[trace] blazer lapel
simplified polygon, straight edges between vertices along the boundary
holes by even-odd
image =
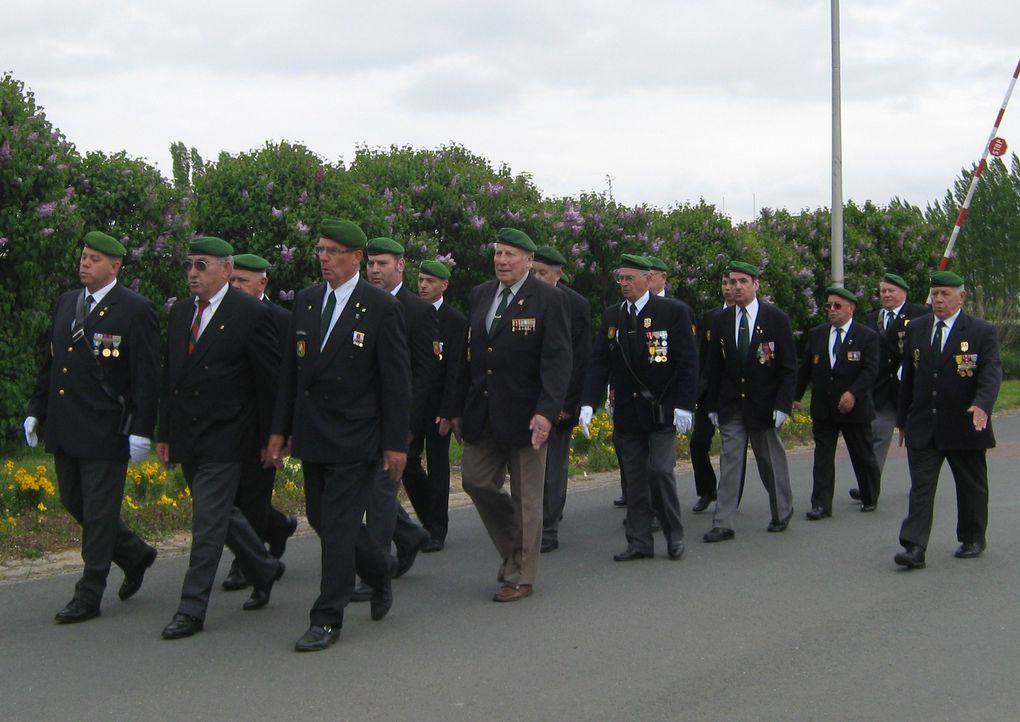
[[[500,334],[510,323],[511,319],[515,318],[523,314],[528,309],[531,296],[532,284],[537,282],[529,275],[520,288],[518,292],[510,301],[508,306],[495,326],[490,338],[494,338]],[[497,289],[497,296],[499,292]]]
[[[319,365],[327,364],[338,351],[347,344],[353,343],[353,330],[360,324],[361,320],[370,310],[364,302],[363,285],[365,281],[359,279],[358,283],[347,302],[326,342],[319,358]],[[316,333],[317,343],[318,343],[318,333]]]
[[[943,349],[939,359],[939,364],[940,368],[944,366],[951,366],[955,367],[955,357],[960,351],[960,344],[962,337],[966,336],[967,328],[968,324],[966,314],[961,310],[943,345]]]
[[[213,316],[209,319],[186,363],[189,366],[198,364],[202,359],[216,343],[233,319],[236,309],[235,294],[240,292],[232,288],[228,288]]]

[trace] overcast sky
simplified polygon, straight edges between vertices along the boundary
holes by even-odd
[[[517,172],[528,172],[546,196],[606,190],[609,176],[616,199],[629,204],[644,202],[664,208],[704,198],[740,222],[764,207],[798,209],[830,206],[830,3],[825,0],[678,0],[614,2],[559,0],[502,2],[431,0],[350,3],[322,0],[264,3],[179,0],[171,3],[6,0],[0,31],[0,65],[31,88],[50,119],[80,150],[127,151],[170,173],[169,145],[179,139],[209,159],[258,147],[268,140],[301,142],[330,161],[352,159],[356,145],[433,147],[453,141]],[[1020,3],[1015,0],[844,0],[841,4],[844,198],[885,203],[897,196],[921,206],[940,199],[963,167],[977,162],[1020,56]],[[999,133],[1020,151],[1020,98],[1015,98]]]

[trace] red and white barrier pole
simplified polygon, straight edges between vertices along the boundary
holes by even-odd
[[[996,156],[1002,156],[1006,150],[1006,142],[996,137],[1008,103],[1020,73],[1020,62],[1018,62],[988,139],[984,147],[980,162],[974,175],[944,253],[937,268],[941,271],[946,269],[954,249],[955,243],[967,214],[979,180],[987,164],[987,157],[990,151]]]

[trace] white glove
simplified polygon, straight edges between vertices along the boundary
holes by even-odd
[[[579,413],[579,421],[583,433],[586,438],[590,438],[590,433],[589,426],[593,418],[593,407],[589,406],[582,406]]]
[[[789,415],[783,412],[778,410],[774,410],[774,416],[775,428],[778,429],[782,427],[785,422],[789,419]]]
[[[143,437],[132,435],[128,435],[129,449],[130,460],[135,463],[140,463],[149,457],[151,443],[150,439]]]
[[[719,428],[719,418],[717,412],[709,412],[707,415],[710,421],[714,427]]]
[[[38,437],[36,432],[38,425],[38,418],[30,416],[24,420],[23,426],[25,435],[26,443],[29,447],[34,448],[38,446]]]
[[[674,425],[678,434],[685,434],[689,432],[692,426],[693,420],[693,414],[689,411],[677,408],[678,409],[674,409]]]

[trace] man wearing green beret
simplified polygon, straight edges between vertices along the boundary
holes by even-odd
[[[930,313],[930,309],[923,305],[912,303],[907,300],[910,287],[902,277],[893,273],[886,273],[878,284],[880,307],[869,313],[864,323],[879,332],[879,367],[872,393],[876,415],[872,425],[873,441],[877,463],[881,472],[884,466],[895,429],[899,388],[899,370],[902,363],[907,325],[914,319]],[[849,490],[852,499],[861,500],[859,489],[853,488]],[[876,503],[880,491],[878,487],[875,496]]]
[[[159,332],[156,308],[150,301],[117,282],[126,250],[119,241],[100,231],[86,233],[77,273],[83,286],[60,295],[54,313],[48,348],[29,404],[24,426],[27,445],[35,448],[41,431],[47,451],[53,454],[61,502],[82,528],[83,573],[75,586],[73,598],[55,615],[58,623],[78,623],[98,616],[112,562],[125,572],[118,596],[125,601],[140,589],[146,569],[152,565],[157,552],[126,526],[120,515],[129,458],[137,464],[148,457],[156,420],[159,370]]]
[[[704,536],[704,542],[719,542],[734,539],[736,515],[748,443],[752,446],[759,473],[769,495],[771,516],[767,532],[784,532],[793,513],[788,463],[779,430],[791,414],[797,374],[796,350],[788,316],[775,305],[759,302],[757,295],[760,285],[758,267],[742,261],[732,261],[728,268],[735,305],[717,315],[712,324],[707,366],[709,377],[706,388],[705,407],[712,421],[721,431],[720,475],[713,526]]]
[[[936,486],[943,462],[947,460],[953,473],[958,507],[957,538],[961,545],[954,556],[965,559],[979,557],[985,549],[988,512],[987,449],[996,446],[990,418],[1002,379],[996,326],[965,312],[962,307],[966,296],[963,279],[953,272],[943,271],[931,275],[930,295],[933,314],[916,319],[907,329],[897,419],[901,445],[906,444],[911,481],[908,511],[898,538],[904,550],[893,557],[896,564],[912,569],[923,568],[932,524]]]
[[[345,219],[324,219],[320,224],[316,252],[323,282],[296,293],[280,380],[267,458],[280,465],[285,446],[302,462],[308,521],[320,537],[321,560],[320,592],[310,611],[310,626],[294,645],[297,652],[324,651],[339,639],[344,612],[354,590],[355,572],[373,588],[370,618],[381,621],[393,604],[390,557],[371,539],[362,521],[380,468],[385,469],[394,483],[401,478],[406,462],[411,397],[410,364],[401,304],[392,296],[359,277],[367,238],[357,225]]]
[[[871,423],[875,415],[871,392],[877,374],[879,341],[877,331],[853,319],[858,298],[844,287],[828,287],[825,307],[829,321],[809,330],[807,348],[798,376],[794,408],[799,408],[801,399],[809,384],[812,389],[810,410],[814,448],[813,485],[810,510],[805,514],[808,520],[816,521],[831,516],[835,481],[835,457],[838,440],[842,433],[860,490],[862,512],[875,511],[880,474],[873,447]]]
[[[623,254],[614,275],[625,301],[606,307],[585,380],[579,422],[587,437],[595,408],[608,384],[614,391],[613,418],[613,442],[620,460],[627,499],[626,550],[613,556],[618,563],[650,558],[655,554],[652,527],[653,514],[659,519],[666,542],[668,559],[679,560],[684,552],[684,537],[674,469],[676,461],[676,435],[690,432],[697,391],[697,354],[689,315],[677,302],[650,294],[648,284],[651,263],[642,256]]]
[[[467,323],[466,317],[443,298],[451,280],[451,269],[436,260],[426,260],[421,263],[418,275],[418,296],[436,307],[439,321],[439,382],[433,387],[427,402],[430,423],[426,425],[424,437],[412,441],[408,462],[403,479],[404,487],[418,517],[431,537],[421,552],[436,552],[444,549],[449,523],[450,467],[449,453],[450,435],[448,427],[440,428],[441,419],[450,417],[448,409],[455,381],[456,362],[462,352]],[[424,468],[421,458],[423,451],[426,457]]]
[[[179,463],[191,492],[193,511],[191,554],[177,611],[162,633],[163,639],[172,640],[191,636],[203,628],[212,585],[225,543],[238,559],[245,576],[253,584],[253,592],[242,608],[256,611],[268,603],[272,586],[283,575],[284,563],[269,555],[255,530],[235,503],[245,464],[255,455],[264,459],[279,368],[279,344],[271,315],[264,304],[228,284],[233,269],[232,246],[216,236],[192,239],[183,265],[191,295],[175,303],[170,310],[160,403],[157,455],[168,469]]]
[[[510,603],[531,596],[541,545],[543,493],[548,436],[563,407],[571,371],[570,329],[565,295],[533,277],[530,271],[537,245],[521,230],[504,228],[497,233],[494,255],[495,279],[475,287],[469,297],[468,336],[450,411],[453,429],[459,428],[464,442],[462,468],[463,486],[473,502],[501,557],[498,579],[501,585],[492,600]],[[511,494],[504,489],[507,468],[510,472]]]
[[[561,282],[566,260],[558,250],[550,246],[540,246],[536,252],[532,270],[536,278],[561,290],[568,301],[573,365],[569,385],[562,410],[553,426],[549,436],[543,499],[543,527],[541,553],[548,553],[558,548],[558,527],[566,503],[570,445],[573,430],[579,421],[580,399],[592,346],[591,333],[591,312],[589,300]]]
[[[273,489],[275,483],[276,469],[274,465],[265,465],[258,456],[254,456],[245,464],[235,503],[249,521],[260,538],[267,543],[270,554],[277,558],[282,558],[288,538],[293,535],[297,527],[297,517],[284,514],[272,505]],[[269,300],[266,294],[269,264],[267,260],[255,254],[238,254],[233,257],[234,264],[230,279],[231,286],[257,299],[267,307],[272,318],[277,338],[281,343],[286,336],[290,320],[290,312]],[[236,557],[221,586],[229,592],[249,587]]]

